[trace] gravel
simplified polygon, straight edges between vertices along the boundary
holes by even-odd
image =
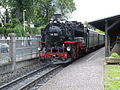
[[[23,67],[12,72],[11,72],[4,74],[0,75],[0,85],[2,85],[8,82],[21,76],[28,73],[29,72],[30,72],[36,69],[45,65],[45,63],[40,62],[29,66]]]

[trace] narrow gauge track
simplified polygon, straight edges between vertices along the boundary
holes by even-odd
[[[11,81],[12,82],[9,82],[1,86],[0,85],[0,90],[23,90],[27,89],[28,90],[28,88],[32,88],[30,87],[34,86],[35,82],[43,80],[46,78],[48,78],[46,77],[53,73],[57,70],[63,67],[59,65],[59,66],[52,67],[49,65],[47,65],[43,67],[33,71],[23,76]]]

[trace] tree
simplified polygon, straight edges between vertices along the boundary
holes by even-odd
[[[67,12],[68,13],[74,12],[72,11],[75,10],[75,5],[73,1],[74,0],[2,0],[0,1],[2,6],[6,8],[7,7],[11,7],[8,9],[12,12],[9,13],[11,13],[11,17],[18,18],[21,22],[23,19],[22,20],[23,16],[23,10],[26,10],[26,20],[29,21],[34,21],[34,22],[39,19],[41,21],[43,21],[43,24],[46,24],[53,16],[56,12],[57,10],[61,10],[60,11],[63,16],[65,16]]]
[[[54,15],[55,9],[53,4],[52,6],[52,0],[35,0],[36,2],[34,4],[35,9],[34,12],[34,22],[38,22],[38,19],[42,25],[46,24],[52,17]]]
[[[5,10],[4,15],[3,15],[1,9],[0,11],[0,17],[1,15],[0,19],[1,18],[3,22],[1,23],[5,24],[8,23],[10,17],[9,14],[9,6],[7,0],[1,0],[0,2],[0,6],[2,10],[3,8]]]
[[[58,7],[60,10],[62,15],[65,16],[67,12],[68,13],[72,13],[76,8],[75,7],[75,2],[74,4],[73,0],[58,0]]]
[[[26,10],[26,20],[29,20],[32,15],[33,17],[33,8],[34,10],[33,5],[33,0],[8,0],[9,2],[9,4],[11,8],[11,14],[13,19],[13,17],[18,18],[22,23],[23,19],[23,10]]]
[[[75,9],[75,2],[74,4],[73,0],[35,0],[34,6],[35,8],[34,12],[35,16],[34,15],[35,18],[34,19],[35,21],[33,22],[38,22],[38,17],[39,19],[39,21],[42,22],[43,25],[47,23],[48,21],[49,23],[49,20],[53,17],[55,13],[58,13],[57,11],[61,11],[59,12],[60,14],[61,12],[62,16],[66,16],[68,13],[72,13]]]
[[[75,9],[75,5],[73,1],[74,0],[0,0],[0,7],[1,5],[4,9],[5,7],[5,12],[3,16],[3,17],[7,24],[8,26],[10,26],[8,25],[12,23],[10,21],[14,18],[15,18],[19,19],[20,23],[18,24],[22,25],[23,21],[23,11],[26,10],[25,15],[25,17],[26,21],[31,22],[33,22],[37,27],[46,25],[51,19],[57,11],[61,11],[59,12],[63,15],[61,16],[67,16],[67,14],[73,12]],[[16,27],[17,29],[14,30],[17,30],[18,28],[19,27],[20,27],[22,31],[22,26],[15,25],[15,27],[12,27],[14,28]],[[6,26],[6,24],[5,27],[5,28],[8,28],[10,27],[7,27]],[[6,20],[4,16],[8,17],[6,18]],[[11,29],[7,29],[10,31],[11,31]],[[30,29],[32,30],[34,29]],[[33,32],[35,31],[31,31]]]

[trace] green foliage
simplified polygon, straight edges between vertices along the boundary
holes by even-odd
[[[111,57],[118,58],[120,58],[120,55],[116,54],[118,53],[113,53],[112,52]]]
[[[11,21],[9,23],[6,24],[3,27],[0,27],[0,34],[4,34],[5,37],[7,37],[9,33],[16,33],[17,34],[17,36],[21,36],[21,33],[20,32],[23,32],[23,26],[20,24],[20,21],[18,19],[15,18],[14,19],[11,19]],[[22,29],[20,27],[22,27]],[[21,26],[19,27],[19,26]],[[19,33],[18,33],[19,32]],[[24,35],[23,36],[24,36]]]
[[[41,29],[45,28],[46,25],[42,25],[44,26],[37,27],[36,30],[38,33],[39,35],[41,33]]]
[[[29,20],[31,17],[32,15],[33,17],[33,8],[34,10],[33,5],[33,0],[8,0],[9,4],[8,4],[11,8],[11,14],[13,19],[14,17],[20,19],[18,20],[23,21],[23,10],[26,10],[28,12],[25,12],[27,17],[25,18]]]
[[[105,90],[120,90],[120,66],[118,65],[106,65],[105,68]]]
[[[3,35],[7,37],[9,33],[16,33],[16,35],[20,37],[24,37],[30,35],[40,34],[39,33],[38,31],[40,31],[36,28],[31,28],[26,26],[25,28],[25,32],[24,29],[24,27],[23,26],[18,19],[14,18],[12,19],[10,19],[12,20],[8,23],[3,26],[5,27],[0,27],[0,34],[5,34]]]
[[[38,31],[37,28],[34,28],[26,27],[26,31],[27,33],[25,34],[30,35],[35,35],[40,33]]]
[[[42,25],[44,25],[49,22],[49,20],[53,17],[55,10],[55,8],[53,4],[52,3],[53,0],[36,0],[34,6],[34,18],[33,16],[35,25],[37,24]]]
[[[98,29],[96,29],[96,32],[98,32],[102,34],[104,34],[106,33]]]
[[[76,9],[75,6],[75,2],[74,4],[73,0],[58,0],[58,7],[61,11],[62,15],[66,15],[66,13],[71,13]]]
[[[62,15],[63,16],[67,16],[65,15],[69,16],[66,14],[72,13],[75,9],[75,2],[74,4],[73,0],[0,0],[0,4],[4,9],[5,7],[6,12],[3,14],[7,16],[7,25],[5,22],[4,29],[0,29],[2,30],[0,32],[3,33],[3,31],[6,37],[10,32],[15,33],[19,36],[25,36],[29,34],[37,34],[39,30],[39,28],[32,28],[26,27],[26,29],[24,32],[23,28],[23,24],[22,26],[23,20],[23,11],[26,10],[25,13],[25,22],[26,20],[29,24],[29,22],[33,22],[34,23],[36,27],[42,26],[47,24],[58,10],[59,10]],[[4,17],[3,15],[2,17]]]
[[[13,28],[13,26],[14,28],[13,23],[8,23],[3,26],[6,28]]]
[[[0,27],[0,34],[4,34],[5,28],[4,27]]]
[[[38,30],[35,28],[25,27],[25,32],[22,24],[18,24],[20,25],[16,25],[14,28],[14,34],[15,32],[17,36],[21,37],[25,37],[25,36],[38,34]]]
[[[31,30],[33,35],[39,34],[39,30],[36,28],[32,28],[32,30]]]
[[[26,34],[23,28],[23,25],[19,24],[20,25],[17,25],[13,28],[14,32],[14,34],[15,32],[17,36],[21,37],[26,36]]]
[[[0,34],[4,34],[4,36],[8,36],[9,33],[16,33],[16,26],[19,25],[20,25],[20,21],[18,19],[14,18],[13,20],[12,18],[10,22],[5,24],[4,27],[0,27],[2,28],[2,32],[0,32]],[[20,28],[17,28],[18,31]],[[23,27],[23,26],[22,25],[22,27]]]
[[[5,37],[9,35],[7,34],[10,33],[12,31],[13,25],[12,23],[8,23],[3,26],[5,27],[1,27],[2,31],[0,34],[4,34]]]
[[[27,21],[31,21],[35,23],[35,25],[45,25],[53,16],[56,12],[57,11],[59,10],[62,15],[64,16],[69,13],[72,13],[75,9],[75,2],[74,4],[73,0],[1,0],[0,3],[2,7],[6,8],[7,13],[6,14],[8,18],[8,15],[11,15],[11,18],[18,18],[22,23],[23,19],[23,11],[26,10],[25,15],[26,22]],[[7,10],[7,7],[9,7],[9,10]]]
[[[41,30],[43,27],[44,29],[46,25],[42,25],[44,26],[37,27],[37,30]]]
[[[84,23],[87,27],[88,28],[93,30],[97,29],[91,25],[90,23],[89,25],[87,21],[84,22]]]
[[[21,24],[18,18],[15,18],[11,19],[10,23],[14,24],[12,25],[15,26],[19,24]]]

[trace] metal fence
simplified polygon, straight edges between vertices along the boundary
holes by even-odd
[[[32,38],[28,38],[24,37],[26,38],[17,38],[16,41],[16,61],[19,61],[29,59],[38,57],[38,56],[37,52],[38,54],[37,50],[38,46],[39,48],[38,38],[36,37]]]
[[[39,57],[38,55],[38,51],[37,49],[40,45],[39,40],[40,42],[40,36],[28,37],[16,37],[16,35],[15,34],[11,34],[10,37],[5,38],[3,37],[0,38],[0,73],[4,71],[6,71],[15,70],[16,68],[16,64],[17,62],[21,62],[26,60],[35,58]],[[2,67],[6,65],[7,65],[6,67]]]
[[[9,63],[11,61],[9,53],[9,47],[10,37],[4,38],[6,37],[1,37],[0,40],[0,66],[6,63]]]

